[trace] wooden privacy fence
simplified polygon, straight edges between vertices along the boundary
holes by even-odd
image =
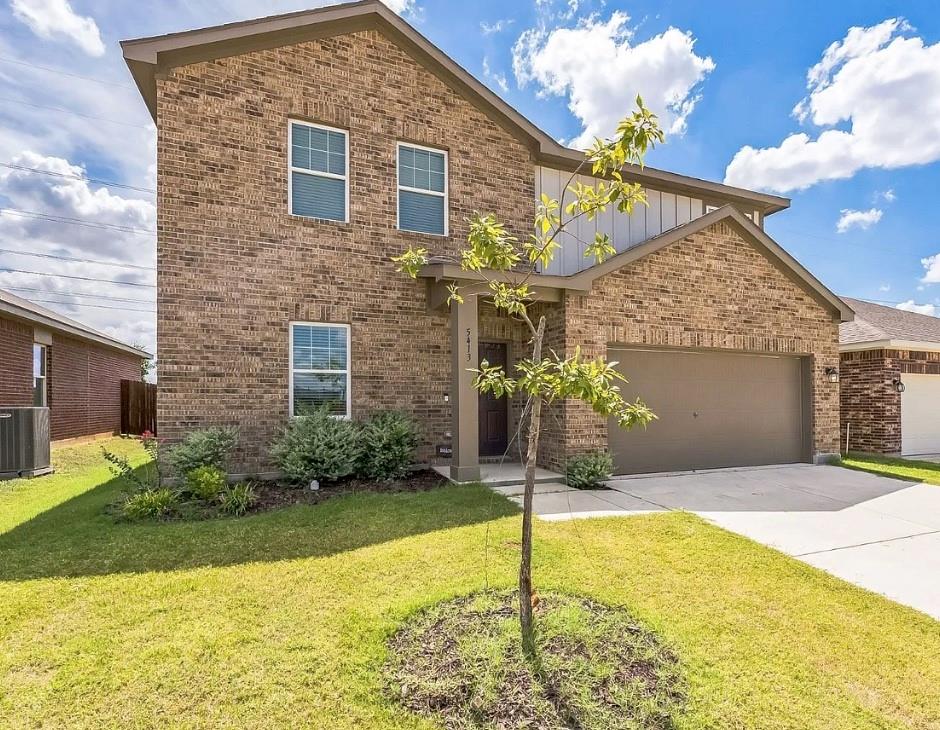
[[[156,419],[156,406],[157,390],[156,385],[139,381],[121,380],[121,433],[140,435],[148,431],[153,434],[157,434]]]

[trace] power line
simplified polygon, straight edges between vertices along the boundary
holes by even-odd
[[[114,230],[122,232],[146,235],[156,235],[156,231],[117,224],[104,223],[69,217],[11,208],[0,208],[0,213],[9,213],[17,216],[86,227],[107,230]]]
[[[120,297],[82,292],[62,291],[53,291],[43,288],[14,286],[12,287],[4,287],[4,289],[10,291],[33,292],[47,295],[64,296],[72,296],[86,298],[91,298],[123,302],[150,304],[154,303],[154,299],[143,299]]]
[[[865,302],[888,305],[897,305],[906,304],[910,301],[914,301],[915,305],[917,303],[913,299],[906,301],[899,301],[885,300],[875,299],[864,297],[859,296],[855,297],[849,297],[846,295],[849,298],[857,299]]]
[[[126,89],[134,90],[134,87],[128,84],[114,81],[110,81],[65,71],[60,69],[44,66],[4,56],[0,56],[0,61],[8,63],[36,69],[61,75]]]
[[[74,275],[58,274],[2,267],[4,268],[0,268],[0,273],[19,273],[40,276],[56,277],[77,280],[128,286],[152,288],[156,288],[155,284],[109,280],[92,277],[86,277]]]
[[[156,194],[156,190],[152,189],[123,184],[117,182],[58,172],[43,170],[26,166],[0,162],[0,166],[19,171],[28,172],[67,179],[71,179],[125,189],[147,193]]]
[[[67,302],[54,300],[38,299],[32,299],[29,301],[36,303],[42,303],[57,304],[67,306],[93,308],[124,311],[125,312],[156,313],[156,309],[141,309],[102,305]]]
[[[150,125],[140,125],[122,121],[85,114],[68,109],[38,104],[17,99],[4,98],[0,98],[0,102],[19,104],[35,108],[73,115],[87,119],[106,122],[133,128],[146,129],[151,129]]]
[[[69,257],[44,253],[17,251],[12,249],[0,248],[0,254],[7,254],[33,257],[99,265],[150,271],[156,271],[155,267],[130,264],[128,263],[105,261],[90,259]]]

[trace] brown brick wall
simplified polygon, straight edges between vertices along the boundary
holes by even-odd
[[[606,356],[608,343],[634,344],[810,355],[812,360],[813,442],[814,453],[832,453],[838,451],[839,388],[825,379],[825,368],[838,366],[838,324],[833,314],[783,273],[725,223],[718,223],[597,280],[591,294],[566,297],[564,346],[569,353],[580,344],[585,357]],[[568,403],[565,408],[565,435],[563,449],[553,445],[551,464],[559,466],[559,455],[607,448],[607,422],[581,403]]]
[[[54,334],[49,353],[48,397],[50,412],[52,440],[56,440],[105,433],[117,433],[120,429],[120,379],[140,380],[140,358],[64,335]]]
[[[447,315],[427,313],[425,285],[397,274],[388,258],[415,243],[436,253],[455,250],[466,237],[465,218],[474,210],[497,211],[518,236],[528,232],[534,194],[533,159],[529,149],[374,30],[186,66],[158,81],[158,335],[160,362],[158,421],[162,438],[177,439],[187,431],[212,424],[237,424],[242,434],[238,467],[253,469],[266,465],[267,445],[288,416],[288,321],[295,320],[351,324],[353,416],[388,407],[409,408],[427,433],[418,458],[425,460],[451,427],[449,406],[450,350]],[[349,130],[350,223],[317,222],[287,215],[288,118],[316,121]],[[396,142],[410,141],[449,151],[449,239],[396,231]]]
[[[0,318],[0,406],[13,406],[24,407],[33,405],[33,378],[32,349],[34,337],[32,326],[12,319]]]
[[[47,348],[47,394],[53,440],[120,431],[120,379],[140,379],[140,359],[131,355],[60,334],[53,334],[52,345]],[[0,406],[33,406],[33,379],[32,350],[35,337],[33,325],[9,319],[0,319]]]
[[[847,432],[849,436],[848,448],[852,451],[887,454],[899,454],[902,446],[901,415],[901,397],[892,382],[901,378],[902,373],[940,374],[940,353],[898,350],[871,350],[841,353],[840,370],[841,410],[841,448],[845,451]]]

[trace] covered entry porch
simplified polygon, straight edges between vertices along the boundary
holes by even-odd
[[[497,311],[492,304],[487,283],[469,278],[465,271],[459,278],[451,269],[427,280],[429,310],[448,314],[450,334],[451,384],[448,398],[451,412],[451,464],[435,467],[438,472],[457,482],[481,481],[496,485],[519,484],[524,477],[518,431],[524,405],[521,398],[496,398],[478,393],[473,384],[480,362],[485,359],[491,365],[500,364],[512,374],[515,362],[529,352],[530,333],[524,322]],[[562,302],[563,290],[556,286],[533,286],[534,316]],[[448,285],[458,283],[463,301],[448,303],[449,294]],[[536,478],[541,481],[558,481],[560,474],[539,468]]]

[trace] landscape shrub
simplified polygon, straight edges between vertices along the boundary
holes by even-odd
[[[567,463],[566,474],[566,481],[569,486],[579,489],[586,489],[600,486],[602,482],[610,477],[613,469],[612,455],[605,451],[600,451],[575,456],[570,458]]]
[[[160,488],[162,480],[159,458],[159,442],[150,431],[145,431],[141,437],[141,442],[149,457],[149,461],[137,467],[132,466],[129,459],[125,456],[110,451],[102,446],[103,457],[108,463],[111,473],[132,485],[138,490],[155,489]]]
[[[359,466],[359,475],[371,479],[387,480],[406,477],[408,468],[414,461],[414,454],[418,444],[418,428],[413,419],[400,412],[388,411],[376,414],[361,426],[361,439],[362,451]]]
[[[175,510],[178,504],[178,497],[176,493],[166,488],[146,489],[128,496],[123,503],[122,511],[125,517],[132,520],[157,519],[170,516]]]
[[[314,480],[321,482],[334,482],[353,475],[356,471],[361,455],[360,427],[351,421],[335,418],[323,409],[304,416],[294,418],[273,443],[271,450],[271,458],[286,478],[293,482],[305,485]]]
[[[214,427],[192,432],[185,437],[181,442],[170,450],[168,462],[178,475],[186,475],[190,472],[201,467],[209,466],[224,470],[229,455],[236,444],[238,436],[238,430],[232,427]]]
[[[188,472],[185,479],[186,491],[198,499],[205,502],[215,502],[228,482],[225,472],[214,466],[202,466]]]
[[[239,517],[244,515],[250,508],[255,500],[255,494],[251,485],[247,483],[239,483],[234,485],[224,487],[219,494],[219,507],[221,512],[233,516]]]

